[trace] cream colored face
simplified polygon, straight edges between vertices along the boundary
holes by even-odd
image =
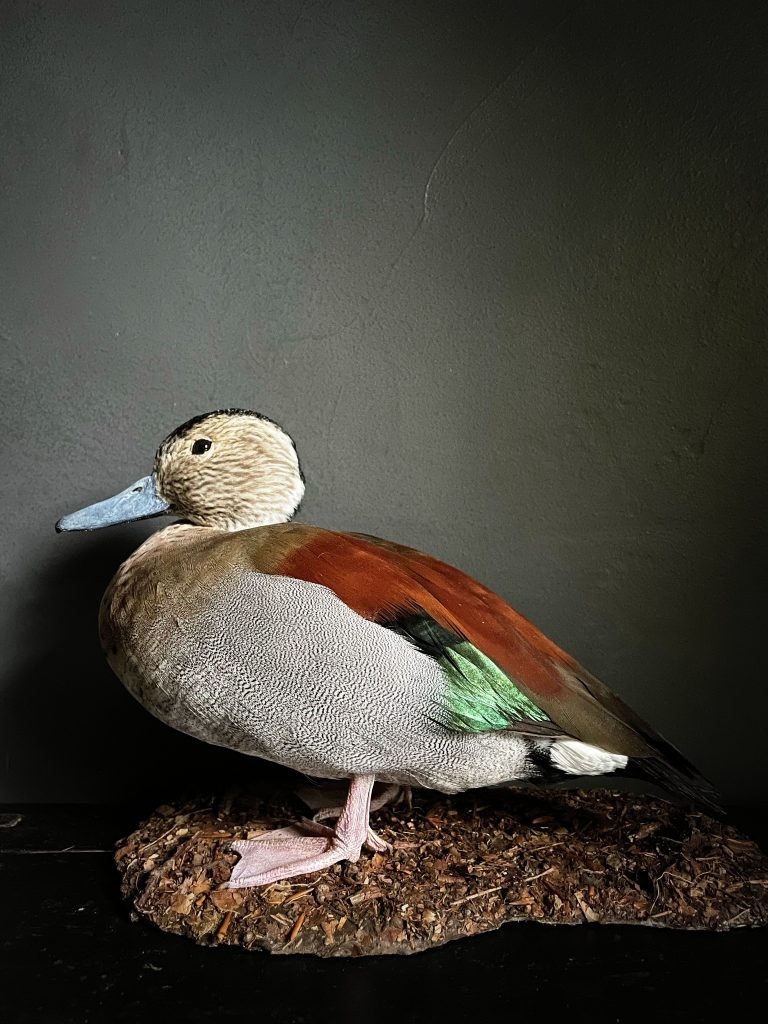
[[[228,530],[286,522],[293,516],[305,491],[295,448],[290,438],[273,422],[255,414],[239,412],[217,412],[190,421],[171,434],[160,446],[155,458],[154,472],[158,493],[170,503],[172,512],[182,516],[194,524]]]

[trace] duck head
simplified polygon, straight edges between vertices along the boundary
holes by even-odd
[[[56,524],[56,532],[89,530],[167,514],[179,516],[196,525],[229,531],[286,522],[295,514],[304,493],[304,480],[293,441],[276,423],[259,413],[229,408],[194,417],[173,431],[160,445],[155,456],[153,472],[112,497],[63,517]]]

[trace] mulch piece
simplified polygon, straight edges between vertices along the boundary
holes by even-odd
[[[324,871],[257,888],[232,890],[224,887],[238,858],[229,843],[290,824],[307,812],[294,795],[284,793],[269,801],[230,796],[219,805],[201,799],[176,807],[164,805],[117,847],[116,862],[122,876],[122,892],[139,914],[163,930],[187,936],[204,945],[226,944],[274,952],[342,956],[414,952],[494,929],[507,922],[642,924],[675,928],[721,931],[768,924],[768,859],[753,842],[726,824],[650,796],[597,790],[561,792],[481,790],[451,798],[424,791],[414,793],[413,803],[386,807],[372,815],[373,828],[395,848],[392,854],[363,853],[357,864],[342,863]]]

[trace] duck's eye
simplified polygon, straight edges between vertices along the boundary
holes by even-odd
[[[194,443],[191,450],[193,454],[198,455],[206,452],[212,447],[212,443],[209,439],[203,438],[198,438]]]

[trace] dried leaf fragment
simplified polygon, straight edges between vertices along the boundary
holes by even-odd
[[[170,908],[173,912],[182,915],[188,915],[196,898],[194,893],[178,891],[170,903]]]
[[[210,900],[218,910],[225,911],[232,911],[238,909],[242,904],[245,898],[245,891],[240,889],[220,889],[210,893]]]
[[[585,900],[583,891],[578,891],[574,893],[575,899],[588,922],[593,923],[599,921],[599,916],[589,905]]]

